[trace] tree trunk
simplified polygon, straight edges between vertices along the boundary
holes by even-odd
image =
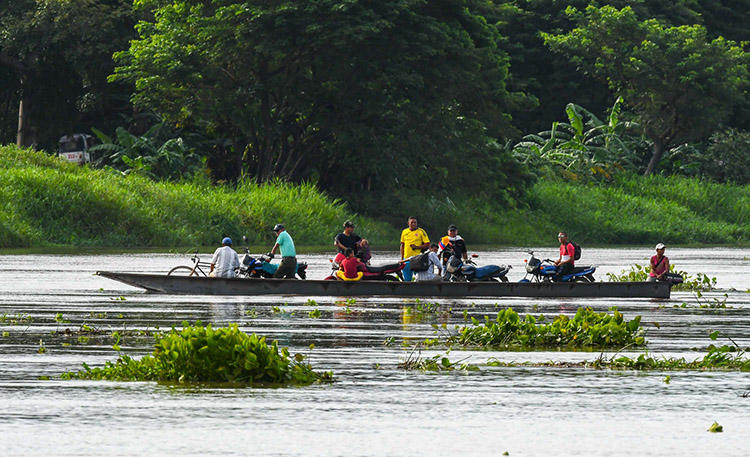
[[[26,98],[25,92],[22,87],[21,94],[21,98],[19,102],[18,114],[17,143],[18,148],[25,146],[26,135],[25,135],[27,128],[27,119],[28,101]]]
[[[654,174],[659,163],[663,155],[664,149],[664,145],[662,140],[654,140],[653,149],[653,153],[644,175],[647,176]]]

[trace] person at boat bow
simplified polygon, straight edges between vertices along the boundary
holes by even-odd
[[[560,243],[560,257],[554,263],[557,267],[557,273],[554,278],[558,280],[564,275],[572,273],[574,269],[575,255],[575,248],[573,244],[569,242],[567,232],[558,232],[558,239]]]
[[[465,263],[468,259],[468,251],[464,240],[457,232],[457,225],[451,224],[448,228],[447,235],[441,238],[439,245],[441,250],[440,257],[442,261],[442,270],[444,279],[448,280],[447,264],[451,256],[455,255],[457,258],[462,259]]]
[[[669,263],[669,259],[664,255],[666,246],[662,243],[660,243],[655,246],[656,251],[656,255],[652,256],[650,260],[650,272],[647,281],[651,282],[659,280],[666,280],[670,268]]]
[[[413,216],[408,219],[408,227],[402,231],[400,241],[400,250],[401,260],[420,254],[423,250],[428,248],[430,244],[429,238],[424,230],[418,227],[418,219]],[[402,271],[404,277],[404,281],[412,281],[413,277],[413,273],[409,267],[409,263],[407,260],[405,267]]]
[[[277,278],[294,279],[297,269],[296,250],[292,238],[286,230],[283,224],[276,224],[273,229],[277,237],[277,240],[269,254],[272,259],[277,249],[280,250],[282,258],[279,266],[273,277]]]
[[[350,248],[346,248],[344,252],[345,258],[344,260],[340,262],[340,269],[336,272],[336,276],[340,279],[350,281],[354,281],[359,280],[363,277],[363,273],[365,269],[365,265],[354,254],[354,250]]]
[[[234,278],[236,275],[236,269],[240,267],[239,257],[236,251],[231,247],[232,241],[230,237],[225,237],[222,241],[222,247],[217,248],[214,252],[210,266],[209,276],[220,278]]]

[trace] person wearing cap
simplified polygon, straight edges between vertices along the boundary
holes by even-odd
[[[431,243],[428,252],[428,268],[424,271],[420,271],[416,272],[416,281],[440,281],[442,268],[441,267],[439,258],[437,254],[439,246],[437,243]],[[437,268],[437,274],[433,271]]]
[[[354,253],[354,256],[366,263],[370,259],[369,250],[369,243],[354,232],[355,225],[350,221],[347,220],[343,225],[343,232],[336,235],[334,241],[334,245],[338,248],[339,253],[334,260],[336,263],[340,264],[346,257],[345,253],[346,249],[352,249]]]
[[[572,273],[574,269],[575,255],[575,246],[568,241],[568,236],[566,232],[558,232],[558,240],[560,243],[560,256],[557,261],[553,262],[556,267],[557,265],[557,272],[554,279],[559,280],[564,275]]]
[[[442,261],[442,268],[444,279],[448,280],[447,264],[451,256],[455,255],[456,257],[461,258],[465,263],[468,259],[468,251],[464,240],[457,232],[457,225],[451,224],[448,228],[447,235],[441,238],[439,244],[439,248],[442,250],[440,254]]]
[[[225,237],[222,241],[222,247],[217,248],[213,255],[212,260],[210,265],[209,276],[220,278],[234,278],[236,275],[236,270],[240,265],[239,257],[236,251],[231,248],[232,242],[231,238]]]
[[[294,279],[297,271],[296,249],[293,241],[283,224],[276,224],[273,229],[277,236],[277,240],[269,254],[272,258],[278,249],[282,256],[280,264],[277,270],[274,274],[274,278],[279,278]]]
[[[664,254],[666,246],[662,243],[660,243],[655,246],[656,251],[656,255],[652,256],[650,260],[650,272],[647,281],[651,282],[659,280],[666,280],[669,272],[669,259]]]
[[[400,250],[401,260],[407,259],[416,255],[420,254],[423,250],[428,248],[430,244],[429,238],[424,230],[418,227],[418,222],[416,217],[413,216],[408,219],[408,227],[402,231],[400,241]],[[413,277],[413,273],[409,266],[409,262],[406,262],[402,271],[405,281],[411,281]]]

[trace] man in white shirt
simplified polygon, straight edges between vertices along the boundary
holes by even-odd
[[[225,237],[222,241],[222,247],[219,248],[214,252],[210,267],[209,276],[220,278],[234,278],[236,274],[236,268],[240,267],[239,255],[231,248],[232,242],[231,238]]]
[[[441,280],[441,265],[437,254],[438,250],[438,244],[431,242],[428,253],[429,264],[427,270],[415,272],[416,276],[416,281],[437,281]],[[437,274],[434,273],[434,268],[437,268]]]

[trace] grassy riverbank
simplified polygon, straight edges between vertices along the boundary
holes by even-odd
[[[557,230],[567,230],[576,240],[589,244],[650,244],[660,241],[672,244],[699,244],[750,245],[750,187],[709,183],[690,178],[623,175],[610,184],[600,185],[542,180],[530,189],[524,209],[507,209],[505,204],[457,195],[446,197],[409,196],[401,200],[384,197],[381,208],[369,217],[357,216],[347,205],[324,194],[311,185],[294,185],[280,182],[264,184],[245,182],[235,186],[213,186],[205,182],[166,183],[63,163],[45,153],[0,146],[0,248],[21,248],[35,246],[135,247],[213,246],[225,235],[236,237],[247,235],[251,244],[264,245],[274,240],[269,228],[281,220],[288,226],[298,245],[327,245],[346,219],[356,220],[359,232],[379,247],[397,249],[399,232],[409,215],[416,214],[435,240],[451,222],[459,225],[462,234],[474,245],[553,245]]]

